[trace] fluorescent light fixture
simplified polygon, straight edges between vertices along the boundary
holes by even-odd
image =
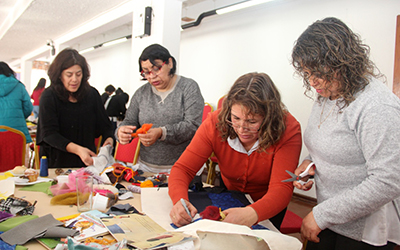
[[[216,10],[216,13],[219,15],[242,9],[268,2],[272,1],[274,0],[248,0],[250,1],[246,1],[236,4],[221,8]]]
[[[124,38],[121,38],[108,42],[102,44],[103,47],[105,47],[117,44],[124,42],[128,40],[126,37],[122,37]]]
[[[90,47],[81,51],[78,52],[81,54],[86,53],[90,51],[92,51],[96,48],[92,47]]]

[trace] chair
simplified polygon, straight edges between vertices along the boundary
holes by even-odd
[[[131,163],[134,165],[137,163],[139,155],[140,147],[140,140],[137,136],[128,144],[123,145],[118,142],[117,143],[114,156],[114,159],[125,163]]]
[[[40,146],[35,143],[34,148],[34,157],[35,169],[40,169],[40,159],[39,154]]]
[[[99,150],[101,146],[102,140],[102,136],[100,135],[99,137],[95,138],[96,153],[97,155],[99,152]]]
[[[226,95],[222,96],[218,101],[217,105],[217,109],[223,108],[222,107],[223,103],[224,99],[225,101]]]
[[[281,233],[285,234],[298,233],[299,233],[301,228],[302,222],[303,219],[301,217],[294,213],[289,210],[287,210],[281,225],[280,229]]]
[[[213,152],[209,158],[208,160],[207,158],[206,164],[208,172],[207,176],[206,183],[209,184],[213,185],[216,177],[216,166],[218,165],[218,161],[217,156],[216,158]],[[223,103],[226,97],[226,95],[224,95],[218,100],[217,109],[223,108],[222,107]]]
[[[6,126],[0,126],[0,172],[8,171],[12,169],[16,166],[20,166],[25,165],[26,142],[26,138],[24,134],[20,131],[16,129]]]
[[[209,113],[213,112],[213,108],[209,103],[205,102],[204,109],[203,108],[203,113],[202,122],[206,119]]]

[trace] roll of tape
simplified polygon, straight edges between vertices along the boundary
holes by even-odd
[[[100,211],[105,212],[107,208],[108,200],[109,198],[99,194],[100,193],[97,193],[94,198],[93,201],[93,209],[99,210]]]

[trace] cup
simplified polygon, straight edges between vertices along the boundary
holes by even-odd
[[[76,182],[77,202],[77,206],[78,212],[84,212],[92,210],[93,200],[92,198],[93,194],[93,176],[81,175],[76,177]]]

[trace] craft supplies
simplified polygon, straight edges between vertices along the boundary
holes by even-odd
[[[46,156],[42,156],[41,160],[40,161],[40,176],[43,177],[47,177],[48,175],[48,160]]]

